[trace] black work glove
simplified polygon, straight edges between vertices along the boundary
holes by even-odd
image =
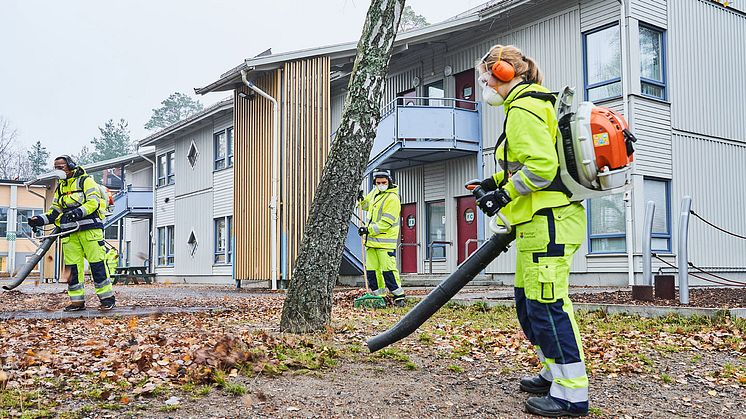
[[[27,224],[31,227],[33,228],[40,227],[44,225],[44,221],[41,217],[37,216],[33,216],[27,220]]]
[[[368,235],[369,233],[369,231],[367,227],[366,226],[362,226],[358,228],[358,232],[359,236]]]
[[[508,194],[502,188],[500,190],[489,192],[477,200],[477,204],[482,211],[488,216],[494,216],[499,210],[507,205],[511,200]]]
[[[498,185],[497,184],[492,176],[489,177],[481,181],[480,185],[483,190],[488,192],[492,191],[496,191],[498,189]]]
[[[361,201],[364,200],[364,192],[361,190],[359,190],[357,196],[357,201]]]
[[[64,213],[61,217],[60,222],[61,224],[72,222],[83,218],[84,217],[84,213],[82,209],[80,208],[76,208],[72,210]]]

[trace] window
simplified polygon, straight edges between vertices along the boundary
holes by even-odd
[[[192,167],[193,169],[196,164],[199,153],[194,142],[192,141],[187,155],[187,159],[191,167]]]
[[[19,238],[30,236],[32,235],[32,228],[28,226],[27,222],[29,218],[39,215],[43,214],[44,211],[41,209],[17,209],[17,225],[16,230]],[[43,234],[39,229],[36,236],[40,236]]]
[[[651,251],[663,251],[670,252],[671,248],[671,220],[670,216],[671,212],[670,203],[670,184],[668,181],[646,178],[644,180],[645,204],[649,201],[655,202],[655,211],[653,221]]]
[[[666,93],[664,55],[665,41],[664,32],[652,27],[641,25],[639,34],[640,48],[640,61],[641,91],[642,95],[653,97],[666,100]]]
[[[232,262],[232,216],[228,216],[214,219],[215,233],[215,241],[214,264],[228,264]]]
[[[158,227],[157,232],[157,260],[159,266],[174,266],[174,226],[166,226],[164,227]]]
[[[104,230],[104,239],[107,240],[118,240],[119,238],[119,227],[121,220],[120,220],[111,225]]]
[[[613,25],[584,34],[583,43],[585,90],[587,100],[596,101],[621,96],[622,92],[621,77],[621,55],[619,25]]]
[[[0,208],[0,238],[5,238],[7,233],[8,209],[6,206],[5,208],[1,207]]]
[[[227,128],[227,129],[214,134],[214,153],[215,157],[214,170],[221,170],[233,166],[233,128]]]
[[[430,250],[430,244],[434,241],[445,241],[446,218],[444,201],[438,201],[434,202],[430,202],[426,204],[427,227],[427,257],[434,259],[444,259],[446,256],[445,244],[433,245],[432,250],[432,256],[429,254]]]
[[[167,185],[174,184],[174,177],[175,155],[175,151],[171,151],[162,155],[158,156],[157,161],[157,186],[162,186]]]
[[[623,200],[624,193],[611,195],[592,199],[588,201],[590,253],[621,253],[626,251],[626,234],[625,204]]]
[[[194,231],[192,231],[187,242],[189,246],[190,250],[190,254],[193,258],[195,254],[197,249],[198,243]]]

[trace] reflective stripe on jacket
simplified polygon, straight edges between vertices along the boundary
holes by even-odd
[[[531,91],[548,93],[547,89],[537,84],[519,84],[513,88],[504,102],[504,106],[507,117],[505,133],[507,140],[507,162],[505,162],[505,141],[500,143],[495,152],[495,158],[501,170],[493,175],[498,186],[504,178],[506,169],[511,174],[504,188],[513,200],[501,211],[513,225],[530,221],[535,213],[541,209],[564,206],[571,202],[563,192],[545,189],[550,186],[558,172],[559,164],[555,143],[559,134],[555,110],[550,102],[532,97],[516,97],[522,94]]]
[[[399,237],[399,221],[401,209],[401,205],[397,186],[392,184],[392,187],[383,192],[373,189],[359,204],[363,210],[368,211],[368,220],[367,225],[369,232],[365,240],[365,246],[372,248],[397,249]]]

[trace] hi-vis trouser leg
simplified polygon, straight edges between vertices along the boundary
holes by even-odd
[[[84,277],[84,260],[88,260],[95,287],[96,293],[100,300],[113,296],[113,291],[105,263],[105,252],[103,244],[103,229],[91,229],[83,231],[77,231],[62,239],[64,262],[70,273],[68,281],[68,294],[73,302],[85,302]]]
[[[405,297],[396,263],[396,256],[395,250],[391,249],[370,248],[366,248],[366,273],[369,287],[374,295],[384,295],[386,287],[394,296],[394,300],[404,299]]]
[[[516,310],[523,331],[536,348],[538,356],[543,366],[540,375],[553,383],[548,394],[571,410],[588,411],[588,384],[580,335],[574,316],[572,304],[568,295],[569,271],[573,256],[583,239],[586,226],[586,217],[582,205],[575,203],[561,208],[547,209],[537,212],[531,221],[516,227],[516,239],[517,257],[515,287]]]

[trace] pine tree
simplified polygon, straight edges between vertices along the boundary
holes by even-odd
[[[163,105],[157,109],[153,109],[153,114],[148,122],[145,124],[144,128],[149,130],[165,128],[188,117],[189,116],[202,110],[204,106],[199,102],[182,93],[176,92],[160,103]]]
[[[45,172],[49,170],[48,163],[49,157],[50,159],[50,154],[40,141],[37,141],[31,148],[28,154],[28,162],[30,169],[30,173],[34,176],[38,175]]]
[[[132,152],[134,147],[130,139],[128,124],[123,118],[116,123],[111,119],[105,123],[103,128],[99,126],[101,137],[94,137],[91,141],[93,148],[91,155],[93,162],[96,162],[126,155]]]

